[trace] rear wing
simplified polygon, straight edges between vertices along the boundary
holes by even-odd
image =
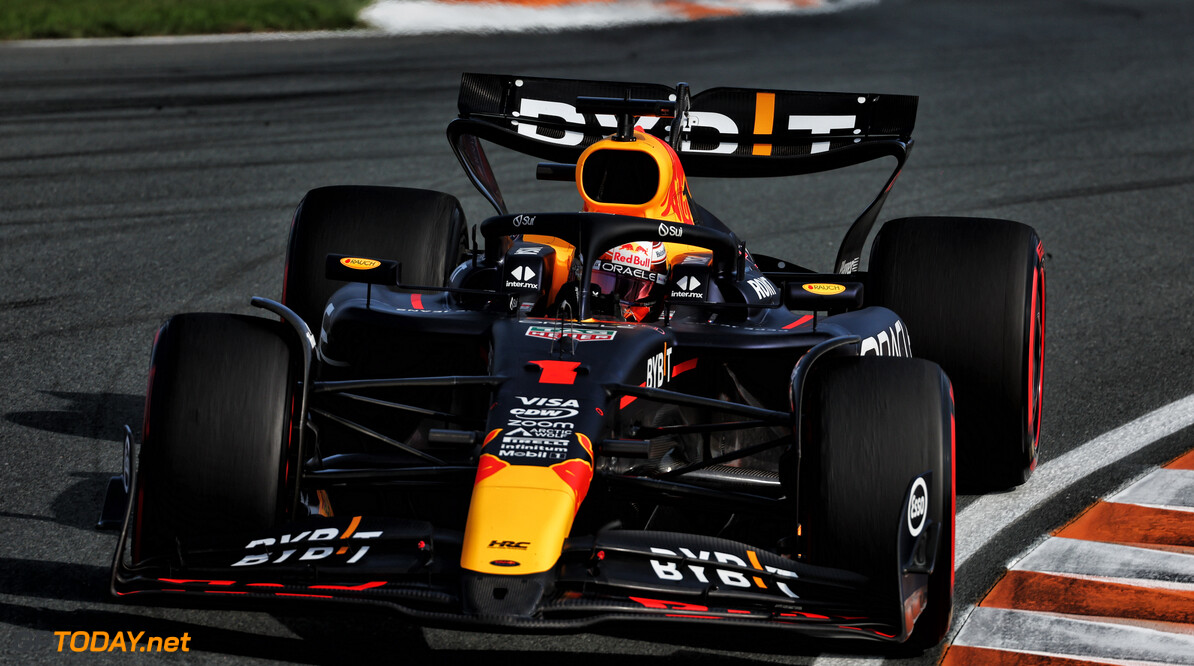
[[[901,169],[910,149],[918,97],[867,93],[830,93],[718,87],[692,95],[686,84],[666,85],[467,73],[462,76],[458,102],[459,116],[448,126],[448,137],[468,176],[501,215],[508,211],[479,140],[483,139],[521,153],[557,163],[574,164],[587,147],[619,130],[615,115],[578,111],[577,97],[589,97],[669,101],[674,108],[673,116],[643,116],[636,123],[645,131],[671,143],[689,177],[765,177],[797,175],[835,169],[891,155],[898,163],[885,188],[849,231],[838,259],[840,273],[855,270],[862,246],[888,190]]]

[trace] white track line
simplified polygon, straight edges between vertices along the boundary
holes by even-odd
[[[1158,409],[1040,465],[1031,479],[1023,486],[1009,493],[985,495],[970,504],[957,515],[955,567],[959,568],[994,539],[1002,529],[1053,498],[1075,483],[1105,467],[1109,466],[1163,438],[1176,433],[1194,424],[1194,394]],[[822,666],[841,666],[872,663],[882,658],[824,656],[815,660],[814,664]],[[955,610],[953,634],[957,633],[973,612],[974,605]]]

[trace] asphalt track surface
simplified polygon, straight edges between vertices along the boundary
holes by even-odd
[[[422,629],[374,614],[293,606],[247,612],[118,604],[106,595],[114,535],[93,530],[106,478],[119,469],[120,426],[140,422],[151,336],[169,314],[185,311],[249,312],[249,295],[279,296],[287,226],[293,207],[308,188],[337,183],[404,185],[446,190],[460,196],[473,222],[490,212],[460,172],[441,131],[453,114],[460,71],[690,83],[698,90],[718,85],[920,94],[916,149],[885,210],[884,218],[922,214],[1006,217],[1034,225],[1046,243],[1049,294],[1043,460],[1047,462],[1139,416],[1194,393],[1194,128],[1193,4],[1179,0],[885,2],[826,17],[751,18],[596,32],[476,37],[366,38],[213,45],[0,47],[0,411],[0,662],[57,662],[57,631],[145,631],[147,635],[190,635],[191,652],[137,657],[166,661],[319,663],[373,655],[399,663],[606,663],[616,655],[620,663],[809,663],[823,652],[868,653],[865,646],[815,645],[793,636],[661,632],[636,636],[511,636]],[[693,193],[762,251],[828,270],[837,241],[883,177],[874,168],[855,177],[815,176],[799,181],[693,182]],[[1008,525],[958,570],[958,607],[975,603],[1017,555],[1098,498],[1194,446],[1194,432],[1184,429],[1080,480]],[[571,209],[578,204],[566,184],[534,184],[525,161],[504,192],[514,208]],[[131,655],[91,654],[88,661],[125,662]],[[932,663],[933,652],[906,663]]]

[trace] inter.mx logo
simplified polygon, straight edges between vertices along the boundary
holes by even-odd
[[[617,331],[592,328],[583,328],[548,326],[530,326],[526,332],[526,336],[557,340],[566,335],[578,342],[593,341],[606,341],[614,339]]]
[[[528,282],[534,278],[536,274],[530,267],[524,266],[516,266],[511,272],[512,276],[519,281]]]

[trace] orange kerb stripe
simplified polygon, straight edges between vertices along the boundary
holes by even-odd
[[[775,109],[775,93],[761,93],[756,93],[756,103],[754,125],[754,135],[767,135],[772,134]],[[772,150],[771,144],[754,144],[753,149],[753,155],[770,155]]]
[[[1072,659],[990,649],[956,645],[950,647],[939,666],[1089,666],[1097,662],[1078,659]]]
[[[1167,469],[1186,470],[1194,470],[1194,450],[1191,450],[1163,467]]]
[[[732,9],[724,7],[719,7],[705,6],[684,1],[663,2],[663,7],[670,12],[684,17],[690,19],[699,19],[722,16],[733,16],[741,14],[740,10]]]
[[[1194,516],[1189,512],[1160,509],[1128,504],[1098,502],[1087,511],[1055,534],[1057,537],[1122,544],[1143,545],[1150,544],[1185,547],[1194,546]]]
[[[1110,617],[1189,624],[1194,623],[1194,591],[1153,588],[1028,571],[1009,571],[979,605],[987,607],[1102,617]]]

